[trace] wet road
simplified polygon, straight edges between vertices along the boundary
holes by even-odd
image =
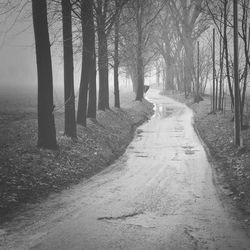
[[[40,206],[33,208],[32,214],[23,215],[13,223],[12,228],[18,225],[18,230],[14,231],[9,235],[2,236],[5,240],[3,249],[85,250],[94,249],[171,249],[175,250],[180,249],[250,249],[250,241],[241,229],[239,223],[227,213],[220,202],[213,183],[211,169],[204,149],[192,126],[192,113],[189,108],[168,98],[158,95],[157,90],[149,90],[148,97],[155,105],[155,115],[150,121],[139,128],[135,138],[123,156],[105,171],[80,185],[63,192],[60,196],[56,195]]]

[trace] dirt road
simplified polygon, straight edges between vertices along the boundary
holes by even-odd
[[[124,155],[104,172],[73,188],[51,197],[45,203],[37,205],[20,215],[11,223],[0,230],[0,235],[2,242],[2,249],[86,250],[93,249],[107,250],[114,249],[188,249],[250,249],[250,240],[241,228],[240,223],[226,212],[219,200],[216,190],[213,184],[211,169],[204,149],[192,126],[192,111],[184,105],[159,95],[156,90],[149,90],[148,97],[155,105],[155,115],[150,121],[139,128],[135,138]]]

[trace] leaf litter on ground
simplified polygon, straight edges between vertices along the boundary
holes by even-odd
[[[121,109],[114,108],[106,111],[98,111],[96,120],[88,120],[87,129],[78,125],[78,140],[74,141],[63,135],[63,125],[64,127],[63,113],[57,113],[55,117],[59,149],[55,151],[39,149],[36,147],[37,135],[37,120],[34,114],[25,113],[25,115],[13,112],[3,116],[5,121],[0,123],[0,223],[12,217],[10,211],[17,211],[21,204],[36,202],[45,197],[52,192],[58,191],[77,183],[101,171],[124,152],[128,144],[132,139],[135,128],[146,120],[152,115],[153,109],[153,105],[145,100],[138,102],[134,101],[134,93],[127,92],[121,95],[122,105]]]

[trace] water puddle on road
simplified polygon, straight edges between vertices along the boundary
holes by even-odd
[[[183,150],[184,148],[184,153],[187,155],[193,155],[197,152],[200,151],[196,149],[195,150],[193,146],[182,146]]]
[[[140,158],[148,158],[148,156],[144,155],[138,155],[135,157]]]
[[[163,119],[168,117],[172,115],[174,110],[171,108],[167,107],[167,104],[155,104],[154,109],[155,113],[153,117],[154,118],[158,118]]]

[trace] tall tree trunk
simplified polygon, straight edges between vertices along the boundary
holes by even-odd
[[[219,110],[223,110],[223,94],[224,88],[223,79],[224,63],[225,47],[224,45],[223,47],[223,40],[220,36],[220,52],[222,49],[222,53],[220,53],[220,80],[219,87],[220,85],[219,90]]]
[[[215,87],[216,85],[215,94],[215,108],[217,112],[218,109],[218,89],[219,81],[218,83],[219,80],[217,75],[216,74],[216,79],[215,84],[216,82]]]
[[[248,71],[248,67],[249,55],[248,57],[249,52],[249,48],[250,44],[249,45],[250,39],[250,27],[248,28],[247,22],[248,16],[249,0],[244,0],[242,7],[243,14],[242,23],[242,32],[243,36],[242,37],[244,44],[244,45],[245,65],[243,79],[243,84],[241,94],[241,103],[240,107],[241,111],[241,127],[243,127],[244,108],[245,104],[245,97],[247,86]]]
[[[119,14],[117,14],[115,22],[114,31],[115,29],[115,45],[114,62],[114,94],[115,100],[114,105],[116,108],[120,108],[120,104],[119,87],[119,71],[118,73],[119,67]],[[116,8],[118,7],[117,4],[117,0],[116,3]]]
[[[192,88],[192,78],[190,70],[190,62],[188,54],[185,49],[184,66],[184,72],[185,86],[186,92],[187,94],[191,92]]]
[[[65,113],[65,135],[73,138],[77,137],[76,127],[75,110],[75,104],[74,81],[74,70],[73,57],[72,34],[72,30],[71,9],[71,5],[70,0],[62,0],[61,5],[62,3],[63,25],[63,39],[64,61],[64,91]]]
[[[180,63],[179,65],[179,60],[178,62],[175,66],[175,74],[177,85],[177,90],[183,92],[184,90],[183,85],[183,81],[182,83],[181,77],[182,69]]]
[[[191,37],[191,34],[188,34],[188,32],[185,33],[188,35],[185,35],[183,40],[184,40],[185,58],[185,80],[187,81],[186,85],[187,87],[187,91],[190,92],[195,89],[194,88],[195,70],[193,57],[194,51],[193,41]]]
[[[110,108],[109,103],[109,68],[108,63],[109,65],[108,58],[108,47],[107,36],[105,32],[104,43],[104,54],[103,52],[104,60],[103,77],[104,81],[105,91],[105,109],[109,109]]]
[[[138,86],[137,81],[137,74],[136,65],[131,65],[133,66],[128,66],[128,69],[130,77],[132,82],[133,91],[136,95]]]
[[[97,18],[98,28],[97,27],[98,35],[98,58],[99,78],[99,92],[98,109],[104,111],[106,108],[109,109],[109,81],[108,76],[109,72],[108,67],[108,51],[107,38],[105,30],[105,18],[104,13],[100,13]]]
[[[88,91],[89,86],[92,75],[91,68],[92,70],[92,62],[94,55],[93,55],[92,32],[91,20],[89,18],[91,15],[92,11],[92,4],[91,0],[82,0],[81,5],[81,11],[82,33],[82,61],[81,76],[79,94],[78,108],[77,117],[77,123],[81,125],[86,126],[87,113]]]
[[[197,43],[197,70],[196,85],[196,91],[194,100],[195,102],[199,102],[200,100],[200,84],[201,86],[200,79],[200,45],[198,40]]]
[[[164,94],[166,92],[168,87],[167,86],[167,74],[166,65],[164,65],[163,70],[163,86]]]
[[[96,57],[94,54],[94,57],[91,63],[91,77],[89,89],[88,110],[88,114],[86,115],[90,118],[96,119],[96,111],[97,105],[96,88]]]
[[[143,9],[141,0],[136,0],[137,2],[136,18],[137,24],[137,82],[138,86],[136,96],[136,100],[141,101],[143,100],[144,94],[143,89],[144,91],[144,83],[143,66],[142,47],[142,21]]]
[[[245,102],[245,97],[247,86],[247,80],[248,74],[247,67],[248,69],[247,61],[245,67],[244,71],[243,86],[242,92],[240,98],[241,96],[240,101],[240,114],[241,122],[241,126],[242,128],[244,124],[243,123],[244,110]]]
[[[48,30],[47,11],[47,4],[46,0],[32,0],[32,10],[34,31],[36,48],[37,73],[38,77],[38,141],[37,145],[42,148],[49,149],[56,149],[57,147],[55,125],[53,112],[54,108],[53,101],[53,86],[52,69],[51,56],[49,36]]]
[[[173,90],[175,89],[173,80],[174,70],[174,66],[170,60],[169,59],[166,63],[167,67],[166,70],[167,76],[166,74],[167,80],[167,87],[169,90]]]
[[[216,107],[215,94],[215,79],[216,75],[215,68],[215,29],[213,29],[213,44],[212,53],[213,69],[213,85],[212,90],[213,92],[212,97],[213,103],[212,107],[213,113],[216,111]]]
[[[227,10],[228,0],[224,0],[224,19],[223,23],[224,29],[224,37],[223,41],[225,49],[225,53],[226,67],[227,76],[229,91],[231,99],[232,106],[234,106],[234,96],[232,86],[230,75],[229,55],[228,45],[227,32],[227,19],[228,15],[227,14]]]
[[[182,77],[184,84],[184,88],[185,98],[187,98],[188,93],[187,84],[185,71],[186,63],[186,56],[185,49],[183,50],[182,63],[181,67],[182,69]]]
[[[89,25],[90,47],[89,47],[91,51],[90,50],[91,55],[90,74],[89,90],[88,107],[88,112],[87,116],[91,118],[96,119],[96,73],[96,63],[95,44],[95,28],[94,23],[93,4],[93,0],[90,0],[92,7],[91,5],[89,20]]]
[[[239,69],[238,52],[238,4],[237,0],[233,0],[234,24],[234,88],[235,92],[234,119],[234,128],[235,144],[240,147],[241,141],[241,128],[240,109],[240,99],[239,80],[239,75],[238,67]]]
[[[156,84],[158,88],[160,85],[160,65],[157,65],[155,69],[156,71]]]

